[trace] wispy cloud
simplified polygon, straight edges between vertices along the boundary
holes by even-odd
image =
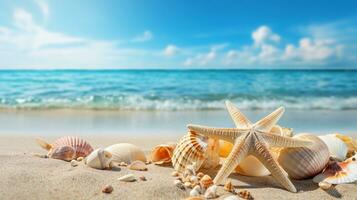
[[[152,32],[148,30],[145,31],[141,34],[137,36],[133,39],[133,42],[144,42],[152,40],[153,38],[154,37]]]
[[[167,45],[163,52],[163,56],[164,55],[167,57],[171,57],[177,54],[180,50],[177,46],[170,44],[171,45]]]
[[[35,2],[39,7],[40,8],[43,15],[45,19],[46,20],[47,20],[50,14],[49,6],[47,1],[45,0],[35,0]]]

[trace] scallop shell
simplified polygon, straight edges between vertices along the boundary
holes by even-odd
[[[85,160],[85,164],[90,167],[97,169],[108,169],[110,168],[110,164],[112,160],[112,154],[109,152],[100,148],[95,150],[92,153],[87,156]]]
[[[132,144],[126,143],[118,143],[120,144],[115,144],[110,146],[105,149],[106,150],[112,154],[113,158],[112,157],[113,162],[118,162],[116,163],[124,162],[128,164],[136,160],[140,160],[141,161],[146,162],[146,157],[144,152],[138,147]]]
[[[164,145],[159,145],[154,148],[151,153],[151,159],[153,162],[153,163],[158,165],[169,164],[171,163],[171,159],[176,145],[172,145],[162,144]]]
[[[356,181],[357,181],[357,155],[355,155],[342,162],[331,161],[323,172],[313,178],[313,181],[317,183],[323,182],[331,184],[339,184],[352,183]]]
[[[348,158],[354,155],[354,152],[357,151],[357,140],[353,140],[353,138],[351,138],[351,137],[336,133],[337,134],[332,134],[336,137],[340,139],[347,145],[348,149],[347,158]]]
[[[43,140],[41,139],[37,139],[37,143],[42,147],[47,150],[48,150],[48,157],[52,158],[57,159],[68,161],[75,159],[79,157],[85,157],[90,154],[93,150],[93,149],[90,144],[86,141],[80,138],[73,136],[66,136],[58,139],[53,142],[53,144],[49,144]]]
[[[201,187],[204,189],[206,189],[212,185],[213,185],[213,181],[211,177],[209,175],[205,175],[201,178],[200,183]]]
[[[135,160],[137,161],[134,161],[127,167],[132,170],[142,171],[146,171],[147,169],[147,167],[145,163],[139,160]]]
[[[305,134],[300,134],[293,137],[293,138],[310,140],[314,142],[314,145],[310,147],[290,148],[282,148],[279,152],[277,159],[278,162],[289,175],[291,178],[298,179],[304,179],[312,177],[321,172],[329,161],[329,152],[328,148],[322,140],[318,137],[313,135]]]
[[[348,148],[346,144],[340,139],[335,136],[336,135],[330,134],[328,135],[318,136],[319,138],[323,140],[328,147],[330,154],[330,156],[340,161],[342,161],[346,159],[347,151],[348,153]]]
[[[176,147],[173,154],[172,160],[173,166],[176,171],[184,172],[187,166],[193,166],[194,171],[196,171],[202,167],[208,167],[212,168],[216,167],[219,163],[219,158],[218,147],[219,143],[218,140],[208,138],[196,133],[190,130],[179,142]]]

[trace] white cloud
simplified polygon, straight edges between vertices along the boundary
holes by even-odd
[[[133,42],[144,42],[149,41],[153,39],[153,33],[151,31],[147,30],[145,31],[140,35],[136,36],[133,40]]]
[[[254,41],[254,44],[259,45],[266,44],[264,43],[274,42],[276,43],[280,41],[280,36],[272,32],[270,28],[268,26],[262,25],[264,26],[261,26],[252,33],[252,37]]]
[[[40,8],[43,15],[45,19],[46,20],[47,20],[50,14],[48,3],[47,4],[46,0],[35,0],[35,2],[39,7]]]
[[[168,57],[170,57],[175,55],[179,52],[179,48],[177,46],[170,44],[169,46],[168,44],[164,50],[163,54]]]
[[[195,57],[186,59],[184,63],[185,66],[206,66],[210,64],[216,59],[217,55],[217,53],[215,49],[210,49],[212,50],[205,54],[199,54],[196,56]]]

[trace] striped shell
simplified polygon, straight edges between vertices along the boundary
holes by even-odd
[[[112,161],[115,162],[119,163],[124,162],[128,164],[132,163],[134,161],[139,160],[144,162],[148,161],[146,159],[145,153],[138,147],[132,144],[126,143],[118,143],[120,144],[115,144],[110,146],[105,149],[106,150],[112,154]]]
[[[210,139],[194,132],[190,131],[180,140],[175,149],[173,155],[172,160],[173,166],[176,171],[184,172],[187,166],[192,166],[196,172],[201,167],[208,167],[212,168],[216,167],[219,163],[219,156],[218,151],[219,151],[218,147],[219,145],[218,140]]]
[[[62,160],[69,161],[75,159],[79,157],[85,157],[90,154],[93,150],[93,149],[89,143],[82,139],[78,137],[72,136],[64,136],[54,141],[51,148],[48,153],[48,157]]]
[[[355,155],[342,162],[331,161],[323,172],[313,178],[313,181],[317,183],[323,182],[331,184],[341,184],[352,183],[356,181],[357,181],[357,154],[355,154]]]
[[[298,179],[304,179],[312,177],[321,172],[329,161],[329,152],[328,148],[323,141],[316,136],[312,135],[304,134],[300,134],[293,137],[293,138],[304,139],[310,140],[314,142],[314,145],[308,148],[307,147],[291,148],[282,148],[279,152],[278,158],[277,159],[279,163],[283,168],[287,172],[291,178]]]

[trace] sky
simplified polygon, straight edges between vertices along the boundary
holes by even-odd
[[[299,0],[294,1],[278,0],[263,1],[249,0],[197,0],[193,1],[189,0],[82,0],[0,0],[0,69],[171,69],[348,69],[357,69],[357,1],[317,0],[313,1]]]

